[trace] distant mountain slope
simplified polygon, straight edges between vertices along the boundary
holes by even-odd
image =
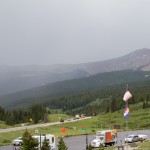
[[[49,83],[54,83],[60,81],[73,79],[77,79],[90,76],[95,74],[114,71],[125,70],[131,69],[134,70],[138,69],[139,70],[150,71],[150,49],[142,49],[134,51],[134,52],[127,55],[121,57],[108,60],[89,63],[70,65],[71,64],[61,65],[39,66],[0,66],[0,95],[10,94],[15,92],[25,90],[34,87],[48,84]]]
[[[58,67],[57,65],[55,66],[12,66],[14,67],[6,66],[8,67],[1,66],[0,69],[0,95],[5,95],[19,91],[25,90],[33,87],[45,85],[49,83],[54,83],[60,81],[72,79],[75,79],[84,77],[88,75],[88,73],[83,70],[79,69],[73,69],[69,71],[68,72],[69,66],[69,64],[67,69],[65,65],[61,67],[61,65]],[[61,70],[59,70],[59,68],[60,66]],[[62,67],[63,68],[65,69],[63,71]]]
[[[146,72],[138,70],[127,70],[125,71],[119,71],[103,73],[79,79],[69,80],[63,81],[42,86],[35,88],[30,89],[25,91],[19,92],[5,96],[1,96],[0,98],[0,102],[1,106],[3,106],[7,108],[10,108],[28,104],[34,103],[44,98],[48,97],[64,95],[71,94],[76,94],[76,93],[99,88],[100,89],[105,87],[117,85],[122,84],[130,83],[140,81],[145,81],[150,80],[150,72]]]
[[[145,71],[150,71],[150,49],[145,49],[147,48],[143,49],[142,49],[134,51],[134,52],[124,56],[118,58],[102,61],[90,63],[84,64],[82,64],[82,69],[83,69],[87,72],[91,74],[95,74],[99,73],[115,71],[120,70],[126,70],[130,69],[134,70],[137,69]]]

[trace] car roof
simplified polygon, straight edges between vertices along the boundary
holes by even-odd
[[[128,137],[131,136],[138,136],[136,135],[131,134],[133,135],[128,135]]]
[[[23,137],[17,137],[15,140],[21,139]]]

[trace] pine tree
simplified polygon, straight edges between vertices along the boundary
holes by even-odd
[[[23,135],[22,140],[22,145],[21,150],[38,150],[38,140],[33,138],[29,133],[27,130],[26,130]]]
[[[104,146],[101,144],[100,143],[99,150],[104,150]]]
[[[111,104],[111,112],[115,112],[117,109],[117,103],[115,98],[113,98]]]
[[[109,113],[110,110],[109,106],[106,106],[106,113]]]
[[[148,108],[149,106],[148,101],[146,101],[145,106],[145,108]]]
[[[93,149],[91,145],[91,143],[88,148],[88,150],[92,150]]]
[[[42,144],[41,150],[50,150],[50,146],[48,141],[46,140],[46,136]]]
[[[143,109],[145,109],[146,105],[144,101],[143,104]]]
[[[146,97],[146,101],[150,101],[150,98],[148,94]]]
[[[58,150],[68,150],[68,147],[66,146],[64,141],[63,138],[60,138],[60,139],[58,143]]]

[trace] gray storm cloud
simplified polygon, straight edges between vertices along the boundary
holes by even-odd
[[[68,64],[89,62],[113,58],[126,54],[134,50],[146,47],[146,48],[150,48],[150,41],[149,43],[150,35],[150,1],[148,0],[97,0],[93,1],[87,0],[74,1],[66,0],[51,1],[47,0],[43,1],[39,0],[28,0],[24,1],[16,0],[11,1],[9,0],[0,0],[0,16],[1,20],[0,27],[0,65],[21,65],[40,64],[44,65],[53,64]]]

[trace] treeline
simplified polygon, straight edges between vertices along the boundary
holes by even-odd
[[[6,111],[4,108],[0,107],[0,120],[6,122],[7,125],[13,125],[22,123],[26,123],[28,122],[36,124],[37,123],[40,121],[42,121],[47,122],[48,120],[48,114],[47,109],[40,105],[32,105],[29,109],[25,111],[21,109],[21,110]]]
[[[103,112],[108,113],[106,112],[111,112],[118,111],[124,108],[125,103],[123,101],[123,96],[125,92],[126,88],[125,85],[119,85],[117,86],[111,86],[101,89],[90,90],[79,94],[54,98],[46,98],[42,100],[44,106],[48,107],[52,109],[61,109],[65,112],[70,115],[80,114],[84,113],[88,115],[95,114],[99,114]],[[150,106],[150,100],[149,96],[150,86],[150,81],[141,81],[143,82],[130,83],[129,85],[129,89],[131,93],[133,96],[129,102],[129,104],[135,104],[141,102],[143,103],[143,108],[149,108]],[[142,109],[142,104],[141,107]]]

